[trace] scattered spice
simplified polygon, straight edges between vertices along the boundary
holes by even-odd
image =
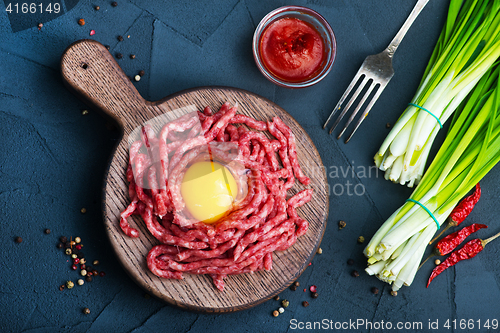
[[[355,277],[359,277],[359,272],[355,270],[354,269],[351,273],[352,276]]]
[[[357,240],[358,243],[360,244],[364,243],[365,239],[363,236],[359,236]]]
[[[18,236],[16,237],[15,238],[15,242],[18,243],[22,243],[23,239],[19,236]]]
[[[376,287],[372,287],[371,290],[372,293],[376,295],[379,293],[379,289]]]
[[[114,7],[115,7],[119,4],[116,2],[117,1],[113,2],[110,4]]]
[[[441,260],[437,259],[434,261],[435,265],[437,265],[441,264]]]
[[[50,234],[51,232],[51,230],[47,228],[47,229],[44,230],[45,235],[46,234]]]
[[[81,238],[79,237],[75,237],[75,241],[74,239],[75,243],[80,243],[81,242]]]
[[[120,59],[124,56],[120,53],[117,53],[116,56],[117,59]]]
[[[137,57],[133,54],[131,54],[130,57],[130,59],[134,59]]]
[[[315,285],[311,285],[313,286],[310,286],[309,290],[312,292],[316,292],[317,291],[317,287]]]
[[[42,29],[43,25],[43,23],[39,23],[38,26],[38,30],[40,31]]]
[[[74,259],[78,257],[77,254],[74,253],[70,256]]]
[[[280,314],[284,313],[285,309],[282,307],[281,306],[278,310]]]
[[[62,243],[58,243],[57,245],[57,249],[58,248],[60,249],[64,247],[64,244]]]
[[[78,279],[77,282],[77,284],[81,286],[82,285],[84,284],[84,280],[82,279]]]
[[[354,264],[354,260],[352,259],[348,259],[347,264],[349,265],[353,265]]]
[[[318,293],[317,292],[313,292],[312,294],[311,292],[311,297],[313,298],[317,298],[318,297]]]
[[[90,314],[90,309],[88,308],[84,308],[83,311],[84,314]]]
[[[396,297],[398,293],[396,292],[398,291],[391,290],[391,295],[395,297],[395,295]]]
[[[309,302],[305,301],[304,302],[303,300],[302,305],[305,307],[309,306]]]
[[[123,36],[119,35],[117,38],[119,42],[120,40],[120,42],[124,40]]]
[[[96,276],[100,274],[99,273],[97,270],[92,270],[92,274]]]
[[[292,284],[290,287],[290,288],[292,291],[296,291],[297,287],[296,286]]]
[[[63,236],[62,235],[59,239],[61,243],[66,243],[67,241],[67,237]]]
[[[308,266],[311,266],[312,264],[312,262],[309,262]]]
[[[92,277],[90,276],[86,276],[85,279],[87,282],[92,282]]]
[[[74,287],[74,283],[71,281],[67,281],[66,283],[66,287],[69,289],[73,288]]]
[[[72,247],[76,245],[76,242],[72,240],[70,242],[70,246]]]
[[[84,19],[83,18],[78,20],[78,24],[81,26],[84,26],[85,24],[86,23]]]
[[[294,284],[296,287],[300,286],[300,283],[297,281],[295,281]]]
[[[485,240],[478,239],[474,239],[466,243],[463,247],[458,250],[454,251],[446,260],[433,269],[428,281],[427,286],[428,287],[432,280],[441,273],[448,268],[456,264],[460,261],[473,258],[480,252],[481,252],[488,243],[493,240],[500,236],[500,233],[497,234]]]
[[[130,38],[130,35],[127,35],[127,38]]]
[[[317,253],[318,254],[322,254],[323,252],[321,248],[318,248]]]
[[[91,30],[89,34],[91,36],[95,35],[96,31],[95,33],[95,30]]]
[[[95,266],[99,265],[99,261],[98,260],[94,260],[93,263],[94,267]]]
[[[277,300],[281,300],[280,299],[279,295],[278,295],[274,297],[274,300],[279,301]]]
[[[72,265],[71,268],[72,270],[76,270],[77,268],[77,266],[76,265]]]
[[[145,71],[144,70],[140,70],[139,73],[139,74],[141,77],[145,75]]]
[[[303,292],[306,292],[308,290],[305,288],[304,287]]]
[[[284,308],[288,307],[289,305],[289,301],[285,299],[281,302],[281,303]]]
[[[386,128],[391,128],[391,124],[390,123],[386,123]]]
[[[87,274],[87,270],[86,269],[82,269],[80,272],[80,273],[82,276],[86,276]]]
[[[109,45],[105,45],[105,48],[108,50],[110,50],[110,46]]]
[[[100,10],[100,6],[95,6],[95,10]]]
[[[102,277],[106,276],[105,275],[105,273],[106,272],[103,271],[99,272],[99,276]]]
[[[65,285],[64,284],[59,286],[59,290],[62,291],[65,289]]]
[[[67,255],[71,255],[72,253],[72,252],[71,248],[66,248],[65,253]]]
[[[272,314],[274,317],[278,317],[279,315],[279,314],[278,310],[274,310]]]
[[[81,213],[84,214],[87,212],[86,208],[81,208]]]
[[[134,79],[136,82],[140,81],[141,77],[140,75],[135,75]]]
[[[78,244],[74,247],[78,250],[81,250],[82,246],[81,244]]]
[[[344,229],[342,228],[346,227],[346,222],[342,220],[340,220],[338,224],[339,226],[339,230]]]

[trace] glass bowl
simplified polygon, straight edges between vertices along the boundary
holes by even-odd
[[[255,31],[253,38],[253,43],[252,48],[255,61],[258,68],[265,77],[272,82],[280,86],[288,88],[302,88],[311,86],[322,80],[330,71],[333,65],[336,55],[336,41],[334,33],[329,24],[320,14],[313,10],[302,6],[285,6],[276,9],[267,14],[260,22]],[[279,77],[270,71],[265,65],[262,59],[260,50],[261,38],[267,27],[271,24],[283,18],[295,18],[306,22],[316,29],[322,38],[325,49],[325,56],[318,70],[311,76],[301,81],[289,81]]]

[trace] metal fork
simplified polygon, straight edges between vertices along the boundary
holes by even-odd
[[[362,122],[366,117],[374,104],[393,76],[394,72],[392,65],[392,58],[397,48],[412,24],[429,0],[418,0],[412,11],[400,29],[387,48],[379,54],[371,55],[365,59],[357,73],[340,99],[338,103],[323,126],[324,130],[337,111],[341,109],[343,103],[359,80],[359,85],[356,90],[328,133],[331,134],[359,96],[362,91],[366,90],[364,94],[339,135],[336,139],[340,139],[372,92],[375,90],[374,94],[355,125],[354,129],[345,141],[347,144]]]

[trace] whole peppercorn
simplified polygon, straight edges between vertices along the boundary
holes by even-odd
[[[372,287],[371,290],[372,293],[376,295],[379,293],[379,289],[375,287]]]
[[[39,23],[38,26],[38,30],[41,30],[42,26],[43,28],[43,23]]]
[[[100,10],[100,6],[96,6],[95,9],[96,10]]]
[[[72,252],[71,248],[66,248],[65,253],[67,255],[71,255],[72,253]]]
[[[124,40],[123,36],[120,35],[117,37],[118,41],[123,41]]]
[[[274,297],[274,300],[279,301],[277,300],[281,300],[280,299],[279,295],[278,295]]]
[[[276,310],[274,310],[272,314],[274,317],[278,317],[279,316],[279,312]]]
[[[397,296],[397,291],[395,291],[391,290],[391,295],[393,296]]]
[[[359,236],[357,240],[358,243],[360,244],[364,243],[365,240],[363,236]]]
[[[63,236],[62,235],[59,239],[61,243],[66,243],[67,241],[67,237]]]
[[[320,248],[318,248],[317,253],[318,254],[322,254],[323,252],[324,251]]]
[[[359,277],[359,272],[355,270],[354,269],[351,273],[352,276],[355,277]]]
[[[141,77],[145,75],[145,71],[144,70],[140,70],[139,73],[139,74]]]
[[[124,56],[120,53],[117,53],[116,56],[117,59],[120,59]]]
[[[83,18],[78,20],[78,24],[81,26],[85,25],[85,21]]]
[[[94,267],[95,266],[99,265],[99,261],[98,260],[94,260],[93,263]]]
[[[83,311],[84,314],[90,314],[90,309],[88,308],[84,308]]]
[[[97,270],[93,270],[92,273],[95,277],[96,276],[99,274]]]
[[[82,270],[86,269],[86,265],[85,264],[81,264],[80,267],[81,271]]]
[[[391,128],[391,124],[390,123],[386,123],[386,128]]]
[[[119,4],[115,1],[110,4],[114,7],[115,7]]]
[[[441,263],[442,262],[438,259],[437,259],[434,261],[435,265],[440,265]]]
[[[86,262],[85,258],[81,258],[79,262],[79,263],[83,265],[83,264],[87,263]]]
[[[134,59],[137,57],[133,54],[131,54],[130,57],[130,59]]]
[[[15,242],[18,243],[22,243],[23,239],[21,237],[17,236],[15,239]]]
[[[317,298],[318,297],[318,293],[317,292],[313,292],[312,294],[311,292],[311,297],[313,298]]]
[[[69,289],[73,288],[74,287],[74,283],[71,281],[67,281],[66,283],[66,287]]]
[[[141,77],[140,75],[135,75],[134,79],[136,82],[140,81]]]
[[[309,302],[305,301],[304,302],[303,300],[302,305],[305,307],[309,306]]]
[[[347,264],[349,265],[353,265],[354,264],[354,260],[352,259],[348,259]]]
[[[296,286],[292,284],[290,287],[290,288],[292,291],[296,291],[297,287]]]
[[[86,276],[85,278],[86,282],[91,282],[92,280],[92,276]]]
[[[108,50],[110,50],[110,46],[109,45],[105,45],[105,48]]]
[[[84,284],[84,280],[82,279],[78,279],[77,282],[77,284],[81,286],[82,285]]]
[[[282,307],[281,306],[278,310],[280,314],[284,313],[285,309]]]
[[[346,228],[346,222],[342,220],[340,220],[338,224],[339,226],[339,228],[340,230],[344,228],[345,226]]]
[[[87,274],[87,270],[83,269],[80,271],[80,273],[82,276],[86,276]]]
[[[62,291],[65,289],[65,285],[64,284],[59,286],[59,290]]]
[[[297,281],[295,281],[294,284],[296,287],[300,286],[300,283]]]
[[[99,272],[99,276],[102,277],[106,276],[105,275],[105,273],[106,272],[103,271]]]
[[[47,228],[47,229],[44,230],[45,235],[46,234],[50,234],[51,232],[51,230]]]
[[[78,244],[74,247],[78,250],[81,250],[82,246],[82,244]]]
[[[77,268],[77,266],[76,265],[72,265],[71,268],[72,270],[76,270]]]
[[[73,259],[77,258],[77,254],[73,253],[74,254],[71,254],[72,259]]]
[[[86,208],[81,208],[81,213],[84,214],[87,212]]]
[[[284,298],[281,303],[284,308],[288,307],[289,305],[289,301],[285,299]]]
[[[79,237],[75,237],[75,241],[74,239],[75,243],[80,243],[81,242],[81,238]]]

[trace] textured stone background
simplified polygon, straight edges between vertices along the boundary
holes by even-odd
[[[299,279],[301,286],[297,291],[286,290],[281,296],[291,302],[285,313],[274,319],[270,313],[280,305],[274,299],[248,310],[231,314],[208,315],[186,312],[144,295],[115,260],[104,231],[101,210],[101,187],[108,160],[119,134],[93,110],[85,117],[80,112],[87,107],[63,87],[58,67],[61,54],[70,43],[81,38],[92,38],[110,46],[112,53],[124,53],[119,63],[129,77],[144,69],[146,74],[135,86],[146,99],[155,100],[184,89],[198,86],[221,85],[246,89],[270,99],[292,114],[313,139],[328,170],[369,167],[373,156],[387,133],[386,123],[394,123],[414,93],[446,16],[448,1],[430,1],[407,35],[394,57],[395,76],[352,141],[346,145],[320,128],[367,54],[379,53],[388,44],[411,10],[416,1],[317,0],[284,2],[273,0],[168,1],[122,0],[113,8],[108,1],[62,1],[61,15],[8,14],[0,4],[0,240],[0,327],[2,332],[240,332],[291,332],[290,320],[347,322],[362,319],[374,322],[422,322],[426,332],[429,320],[439,319],[440,328],[448,320],[474,319],[477,328],[477,320],[500,319],[500,263],[498,259],[500,241],[491,243],[481,255],[446,271],[426,290],[425,284],[433,265],[428,263],[418,274],[412,286],[403,288],[397,297],[390,296],[389,287],[364,273],[365,261],[357,237],[362,235],[368,240],[385,219],[410,196],[410,190],[383,180],[382,174],[373,174],[369,177],[330,174],[329,185],[361,184],[366,190],[364,196],[331,194],[328,224],[322,244],[323,254],[317,256]],[[251,52],[253,31],[262,17],[270,11],[285,4],[304,5],[316,10],[328,20],[336,34],[338,45],[337,59],[331,73],[316,86],[300,90],[289,90],[272,85],[257,71]],[[60,292],[58,286],[68,279],[77,280],[77,273],[70,270],[67,258],[56,247],[60,235],[79,236],[84,240],[86,258],[99,260],[107,275],[83,286]],[[483,198],[465,223],[483,222],[491,228],[477,232],[479,238],[498,232],[500,170],[496,167],[482,182]],[[318,287],[319,297],[312,300],[302,289],[314,284]],[[341,218],[348,226],[340,232],[336,226]],[[357,279],[350,276],[352,268],[362,273]],[[381,290],[377,296],[369,291],[374,285]],[[15,236],[23,236],[23,244],[14,243]],[[91,308],[91,315],[82,315],[83,307]],[[87,21],[84,27],[76,23],[81,17]],[[53,230],[49,236],[43,233],[45,227]],[[355,261],[354,267],[346,265],[349,258]],[[311,306],[304,308],[300,303],[308,300]],[[123,42],[117,42],[117,35],[126,36]],[[370,331],[363,326],[351,331]],[[36,27],[39,22],[45,23],[40,31]],[[88,210],[86,214],[79,213],[82,206]],[[93,37],[88,36],[91,29],[97,31]]]

